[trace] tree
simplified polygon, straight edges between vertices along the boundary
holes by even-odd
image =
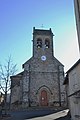
[[[5,97],[4,101],[5,111],[5,115],[7,112],[7,96],[8,92],[10,92],[11,87],[11,83],[10,76],[13,76],[16,72],[17,71],[16,66],[18,65],[14,64],[13,63],[11,56],[10,55],[6,61],[6,64],[4,65],[0,64],[0,87],[1,91],[3,91],[5,95],[4,99]]]

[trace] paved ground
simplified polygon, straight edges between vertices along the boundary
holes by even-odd
[[[64,110],[63,110],[52,114],[41,117],[32,118],[30,119],[25,119],[28,120],[65,120],[63,119],[68,120],[70,120],[69,116],[67,116],[68,109]]]
[[[13,111],[8,113],[12,116],[7,118],[5,117],[2,119],[0,119],[1,120],[70,120],[70,119],[67,115],[66,117],[68,110],[64,110],[60,111],[61,110],[46,109],[42,109],[38,110],[35,109],[31,110],[27,110]]]

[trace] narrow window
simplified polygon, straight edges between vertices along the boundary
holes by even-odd
[[[37,39],[37,48],[42,48],[42,40],[41,39]]]
[[[48,39],[46,39],[45,42],[45,48],[49,48],[50,47],[50,43]]]

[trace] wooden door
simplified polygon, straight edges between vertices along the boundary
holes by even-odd
[[[47,106],[48,105],[47,94],[47,93],[44,89],[42,92],[41,90],[41,95],[40,100],[41,106]]]

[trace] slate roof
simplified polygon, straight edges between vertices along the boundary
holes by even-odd
[[[71,71],[80,63],[80,58],[70,69],[66,72],[67,74]]]

